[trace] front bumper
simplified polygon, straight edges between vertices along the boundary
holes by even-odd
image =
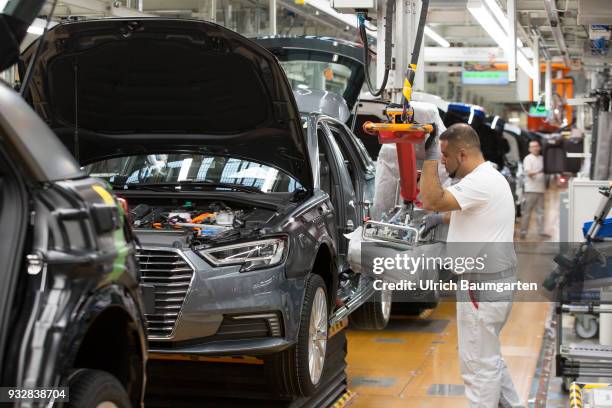
[[[140,258],[144,285],[155,286],[154,310],[150,308],[147,317],[149,325],[149,351],[157,353],[207,355],[259,355],[279,352],[295,343],[299,325],[305,278],[286,278],[284,265],[247,272],[239,272],[240,266],[214,267],[193,251],[164,247],[144,245]],[[178,266],[184,281],[155,281],[160,266],[154,262],[162,253],[174,253],[174,266]],[[181,291],[167,289],[173,284],[183,285],[188,289]],[[187,266],[191,269],[191,278],[187,280],[186,270]]]

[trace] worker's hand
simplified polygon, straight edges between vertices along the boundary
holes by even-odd
[[[422,228],[421,232],[422,236],[425,236],[433,229],[444,222],[444,218],[443,214],[436,213],[432,213],[427,215],[423,217],[420,228]]]
[[[425,147],[425,156],[424,160],[440,160],[440,152],[438,136],[434,134],[430,134],[429,138],[426,140]]]

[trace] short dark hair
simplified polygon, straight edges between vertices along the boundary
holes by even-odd
[[[534,142],[538,144],[540,148],[542,148],[542,144],[540,140],[536,139],[531,139],[530,141],[529,139],[529,143],[530,145],[533,141]]]
[[[472,147],[480,150],[481,146],[479,137],[475,130],[469,125],[462,123],[457,123],[447,128],[440,136],[440,140],[446,140],[450,144],[460,147]]]

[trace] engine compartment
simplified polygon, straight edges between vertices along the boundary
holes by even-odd
[[[128,198],[128,219],[136,236],[156,234],[156,243],[165,243],[176,246],[177,238],[181,246],[196,247],[205,247],[234,241],[252,236],[275,216],[275,212],[269,209],[251,206],[218,200],[149,198],[145,199],[138,199]]]

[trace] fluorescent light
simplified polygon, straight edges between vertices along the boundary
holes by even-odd
[[[28,27],[27,32],[34,35],[42,35],[44,31],[44,27],[41,27],[32,25]]]
[[[497,42],[499,46],[505,50],[508,48],[508,40],[507,35],[495,19],[483,5],[479,2],[481,4],[475,5],[468,3],[468,10],[482,27],[489,35],[493,39]]]
[[[182,161],[181,166],[177,180],[178,181],[183,181],[187,179],[191,166],[193,159],[191,158],[187,158]]]
[[[467,7],[469,11],[481,26],[498,45],[506,52],[509,48],[509,40],[508,36],[502,27],[480,0],[476,1],[469,1]],[[533,66],[521,51],[517,49],[517,62],[520,68],[523,69],[528,76],[533,79],[537,72]],[[491,0],[483,0],[487,2]]]
[[[53,21],[49,22],[47,20],[39,18],[36,18],[28,28],[27,31],[30,34],[39,36],[43,34],[45,26],[46,27],[48,23],[50,28],[54,26],[58,23]]]
[[[424,26],[424,33],[433,40],[441,46],[446,48],[450,47],[450,43],[445,39],[433,30],[428,26]]]
[[[496,0],[483,0],[486,4],[489,9],[493,14],[498,21],[505,33],[508,34],[509,32],[509,21],[507,17],[502,10]],[[517,47],[522,48],[524,44],[517,35]]]

